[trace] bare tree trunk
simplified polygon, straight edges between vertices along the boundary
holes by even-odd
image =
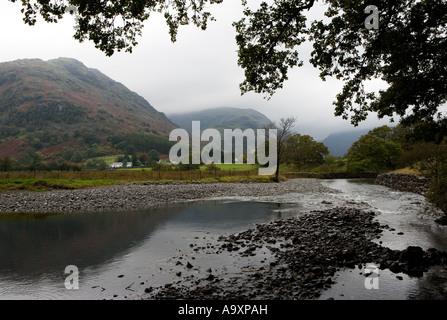
[[[281,118],[278,124],[274,122],[268,128],[277,130],[277,163],[275,177],[276,182],[279,182],[279,170],[280,166],[283,161],[284,150],[287,141],[292,135],[292,128],[296,121],[296,117],[290,117],[286,118]]]

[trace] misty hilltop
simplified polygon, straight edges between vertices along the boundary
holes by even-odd
[[[338,132],[331,134],[323,140],[321,142],[325,144],[328,148],[331,154],[335,156],[342,157],[347,153],[352,144],[356,141],[362,136],[368,133],[372,128],[368,129],[362,129],[346,131]]]
[[[169,114],[167,115],[170,120],[181,128],[191,132],[192,124],[193,121],[201,121],[201,130],[212,128],[221,131],[225,129],[239,129],[243,130],[250,129],[256,130],[261,129],[273,122],[261,113],[252,109],[243,109],[227,107],[221,107],[223,108],[209,109],[199,111],[183,113]]]
[[[94,141],[100,144],[106,144],[112,136],[141,133],[156,136],[166,136],[176,127],[164,114],[159,112],[141,96],[95,69],[87,68],[82,62],[69,58],[61,58],[47,61],[36,59],[17,60],[0,64],[0,156],[18,156],[28,149],[38,150],[45,154],[59,151],[68,146],[72,148],[86,144],[88,148],[89,141],[82,140],[82,134],[90,133],[95,136]]]

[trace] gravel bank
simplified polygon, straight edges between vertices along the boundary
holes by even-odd
[[[101,187],[77,190],[57,190],[45,192],[6,192],[0,193],[0,213],[42,213],[91,212],[125,210],[130,210],[160,206],[191,200],[218,197],[246,197],[253,198],[267,196],[281,195],[289,193],[304,193],[311,194],[336,191],[321,185],[317,179],[296,179],[278,183],[259,183],[255,182],[245,183],[203,183],[199,182],[185,183],[180,182],[135,184],[125,184],[108,187]]]
[[[372,263],[381,269],[388,269],[395,273],[402,272],[419,278],[431,265],[447,265],[447,253],[432,249],[424,251],[419,247],[409,247],[402,251],[392,250],[373,241],[378,238],[387,225],[381,225],[374,219],[375,213],[352,208],[336,208],[328,210],[311,212],[294,218],[278,220],[265,224],[261,224],[252,229],[225,237],[219,238],[220,245],[208,244],[206,248],[215,248],[214,254],[221,254],[225,251],[236,252],[242,257],[261,255],[269,249],[274,260],[252,272],[243,272],[247,267],[241,266],[240,276],[231,278],[222,277],[211,270],[197,275],[192,283],[188,278],[156,288],[147,288],[145,299],[227,300],[250,300],[265,299],[278,300],[317,299],[323,290],[329,288],[334,282],[334,276],[339,269],[359,267],[365,275],[374,278],[374,271],[367,272],[366,268]],[[184,270],[193,266],[189,262]]]

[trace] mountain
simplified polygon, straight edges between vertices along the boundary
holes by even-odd
[[[372,129],[363,129],[361,130],[346,131],[330,134],[328,137],[321,141],[323,143],[328,147],[330,154],[341,157],[345,155],[354,142],[358,140],[361,136],[366,134]]]
[[[168,118],[179,127],[191,132],[193,121],[200,121],[202,130],[210,128],[216,129],[220,131],[224,129],[239,129],[243,130],[250,129],[256,130],[257,129],[261,129],[273,122],[266,117],[266,116],[259,112],[252,109],[244,109],[225,107],[214,109],[208,109],[200,111],[178,114],[168,114]]]
[[[45,155],[59,152],[67,148],[86,148],[91,146],[94,142],[103,146],[108,144],[113,149],[109,139],[116,137],[132,134],[145,134],[157,137],[167,137],[176,126],[163,114],[159,112],[143,98],[120,83],[113,80],[96,69],[87,68],[84,64],[74,59],[65,58],[51,60],[29,59],[0,63],[0,158],[5,156],[18,157],[27,152],[38,151]]]

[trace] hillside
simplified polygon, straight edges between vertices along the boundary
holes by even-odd
[[[181,128],[191,131],[192,121],[201,121],[201,130],[212,128],[220,130],[227,129],[261,129],[271,123],[271,120],[261,113],[252,109],[241,109],[237,108],[223,107],[224,108],[210,109],[195,112],[176,114],[167,114],[170,120]]]
[[[368,133],[371,129],[365,129],[361,130],[357,130],[347,131],[330,134],[328,137],[321,141],[323,143],[328,147],[330,154],[341,157],[345,155],[354,142],[358,140],[361,136]]]
[[[46,61],[35,59],[19,60],[0,64],[0,158],[7,156],[16,158],[38,151],[47,157],[67,149],[80,150],[88,148],[95,144],[103,147],[108,146],[110,150],[115,149],[121,138],[133,134],[157,137],[166,137],[176,126],[168,120],[164,114],[159,112],[143,98],[120,83],[111,79],[96,69],[88,68],[77,60],[65,58]]]

